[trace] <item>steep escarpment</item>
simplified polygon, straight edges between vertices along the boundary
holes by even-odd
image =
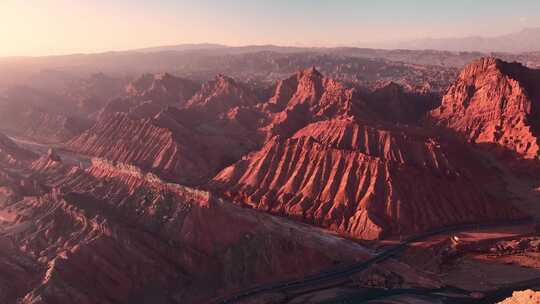
[[[116,161],[135,164],[147,170],[158,172],[165,178],[176,179],[183,183],[190,184],[198,181],[209,173],[208,163],[196,152],[200,146],[192,133],[187,129],[176,123],[169,125],[169,128],[160,126],[157,120],[149,119],[143,119],[139,120],[131,119],[127,114],[117,113],[99,121],[90,129],[67,143],[74,150],[90,155],[107,158]]]
[[[509,63],[493,58],[484,58],[474,62],[465,68],[455,82],[449,89],[443,99],[441,106],[430,113],[430,119],[434,124],[446,127],[456,131],[472,142],[493,144],[516,153],[525,159],[534,159],[540,156],[538,137],[540,117],[539,111],[540,103],[540,71],[527,68],[518,63]]]
[[[493,173],[463,147],[452,146],[417,130],[377,128],[351,120],[340,119],[314,123],[300,130],[290,138],[277,137],[270,141],[259,151],[251,154],[234,165],[225,169],[215,177],[210,186],[234,201],[273,213],[300,219],[357,238],[373,239],[392,234],[409,234],[455,224],[519,217],[520,213],[503,199],[500,192],[493,190],[501,186],[500,181],[489,178]],[[480,176],[485,177],[482,183],[477,180]]]

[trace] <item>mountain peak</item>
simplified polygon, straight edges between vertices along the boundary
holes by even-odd
[[[313,66],[311,67],[299,72],[299,75],[301,78],[305,77],[313,79],[314,78],[323,78],[323,75],[317,70],[315,66]]]
[[[538,143],[538,122],[538,108],[540,104],[540,71],[528,68],[518,63],[510,63],[491,57],[479,59],[464,68],[456,82],[448,89],[440,107],[431,112],[431,116],[435,123],[453,129],[473,142],[495,144],[505,149],[512,151],[526,158],[536,158],[540,156],[540,147]]]

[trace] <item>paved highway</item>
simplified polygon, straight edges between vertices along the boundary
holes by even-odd
[[[209,304],[230,304],[262,294],[270,292],[291,292],[297,289],[324,283],[328,283],[339,279],[343,279],[360,272],[375,264],[382,262],[402,252],[412,243],[424,240],[434,236],[459,232],[461,231],[475,229],[484,229],[531,224],[535,224],[534,219],[522,219],[524,220],[502,221],[496,223],[476,224],[468,224],[444,228],[420,234],[410,237],[398,244],[382,252],[367,260],[353,264],[345,268],[334,268],[326,270],[314,275],[307,276],[302,279],[278,282],[269,284],[260,285],[241,291],[229,296],[211,300]]]

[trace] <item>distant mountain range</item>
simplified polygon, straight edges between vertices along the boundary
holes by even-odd
[[[485,37],[483,36],[473,36],[449,38],[426,38],[404,41],[394,41],[384,42],[380,44],[369,44],[361,43],[362,47],[372,48],[373,47],[387,49],[418,50],[431,50],[461,52],[481,52],[485,53],[498,52],[514,53],[533,52],[540,51],[540,27],[536,28],[527,28],[517,32],[496,36]],[[181,44],[137,49],[132,51],[150,53],[154,52],[175,51],[204,51],[211,52],[244,53],[262,51],[289,52],[308,51],[327,51],[329,48],[289,47],[270,45],[252,45],[237,47],[232,47],[224,45],[207,43],[200,44]]]
[[[430,38],[420,39],[402,42],[393,42],[385,43],[379,46],[389,49],[430,50],[438,50],[466,52],[470,52],[474,51],[481,52],[503,52],[514,53],[540,51],[540,27],[537,28],[527,28],[518,32],[497,36],[490,37],[474,36],[455,38]]]
[[[137,49],[131,50],[138,52],[155,52],[176,51],[186,51],[209,50],[215,50],[227,48],[227,46],[225,45],[206,43],[202,43],[198,44],[183,44],[171,45],[151,47]]]

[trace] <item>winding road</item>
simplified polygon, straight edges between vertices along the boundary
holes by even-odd
[[[353,264],[345,268],[334,268],[322,271],[318,274],[307,276],[301,279],[285,281],[268,284],[259,285],[236,293],[226,297],[217,298],[207,302],[210,304],[230,304],[269,292],[283,292],[292,293],[296,290],[325,283],[329,283],[341,279],[345,279],[356,273],[363,271],[375,264],[382,262],[402,252],[412,243],[425,240],[434,236],[459,232],[474,229],[486,229],[533,224],[538,223],[532,219],[521,219],[523,220],[503,221],[495,223],[475,224],[468,224],[444,228],[416,235],[408,238],[397,245],[383,251],[371,258],[367,260]]]

